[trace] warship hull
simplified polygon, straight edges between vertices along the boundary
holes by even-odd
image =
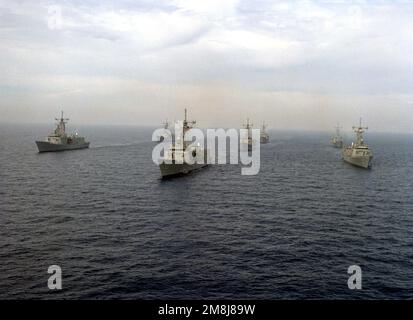
[[[372,167],[371,166],[372,156],[359,156],[349,155],[348,153],[344,152],[343,153],[343,160],[346,162],[355,166],[367,169]]]
[[[343,142],[341,141],[334,142],[333,140],[332,145],[334,148],[340,148],[340,150],[343,146]]]
[[[209,164],[191,164],[191,165],[186,163],[178,164],[174,163],[170,164],[161,163],[159,167],[160,167],[161,175],[163,179],[165,179],[181,175],[184,175],[189,173],[192,171],[200,169],[208,165]]]
[[[47,152],[55,152],[71,150],[83,149],[88,148],[90,143],[89,142],[74,144],[60,144],[52,143],[45,141],[36,141],[36,144],[40,153]]]
[[[269,143],[269,137],[267,136],[263,136],[261,137],[260,138],[260,143],[263,144]]]

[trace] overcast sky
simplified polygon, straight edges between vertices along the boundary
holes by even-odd
[[[338,120],[346,128],[356,123],[361,115],[372,131],[396,131],[413,132],[413,3],[409,1],[247,1],[243,0],[109,1],[8,1],[0,0],[0,122],[52,122],[62,108],[74,123],[157,125],[165,119],[180,119],[186,106],[192,118],[196,118],[201,127],[239,127],[247,116],[259,125],[263,119],[274,129],[292,129],[331,130]]]

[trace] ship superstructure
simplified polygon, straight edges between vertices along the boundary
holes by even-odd
[[[364,168],[370,168],[372,164],[372,160],[373,156],[371,151],[364,141],[363,134],[369,127],[362,127],[361,120],[360,118],[360,122],[359,127],[353,126],[353,130],[356,135],[356,141],[349,146],[345,147],[342,152],[343,160],[353,165]]]

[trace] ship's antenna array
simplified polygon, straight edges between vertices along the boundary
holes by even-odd
[[[196,123],[196,121],[188,121],[187,116],[187,110],[185,107],[184,112],[184,124],[183,122],[184,127],[188,127],[190,125],[195,125]]]
[[[355,127],[355,126],[352,127],[354,131],[356,134],[356,145],[360,146],[364,145],[364,141],[363,134],[368,128],[366,125],[366,127],[362,127],[362,118],[360,118],[359,125],[359,127]]]
[[[63,122],[65,123],[70,119],[68,118],[64,118],[64,113],[62,109],[61,113],[61,117],[60,119],[56,118],[54,119],[57,121]]]
[[[358,128],[355,126],[352,127],[354,131],[358,132],[362,132],[361,133],[365,131],[363,130],[368,130],[368,129],[367,125],[366,127],[362,127],[362,120],[361,116],[359,122],[359,126]]]
[[[248,117],[247,120],[246,124],[244,124],[244,126],[246,129],[250,129],[253,125],[252,122],[251,124]]]

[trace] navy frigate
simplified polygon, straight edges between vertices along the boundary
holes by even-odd
[[[364,142],[363,134],[369,127],[362,127],[360,118],[360,123],[358,127],[353,126],[353,130],[356,134],[356,141],[349,146],[345,147],[342,152],[343,160],[353,165],[364,168],[371,168],[372,162],[372,152],[369,148]]]
[[[255,144],[257,142],[253,140],[252,135],[253,124],[250,121],[248,117],[247,120],[245,124],[243,126],[247,131],[247,136],[244,136],[240,137],[240,143],[244,145],[247,145],[249,151],[250,150],[251,150]]]
[[[207,156],[207,151],[198,145],[194,145],[190,142],[184,141],[185,133],[195,125],[196,121],[187,121],[187,111],[185,108],[185,115],[183,123],[183,129],[182,136],[172,135],[173,141],[171,147],[165,151],[164,160],[159,166],[160,168],[162,178],[169,178],[174,176],[183,175],[195,170],[202,168],[208,165]],[[194,163],[188,163],[186,158],[192,158]]]
[[[49,134],[44,141],[36,141],[39,152],[51,152],[71,150],[89,148],[89,142],[86,142],[84,137],[78,136],[78,134],[76,133],[69,135],[66,132],[66,124],[69,119],[63,117],[63,110],[60,119],[54,119],[58,122],[56,128],[53,133]]]
[[[263,122],[262,127],[262,129],[260,133],[260,143],[265,144],[269,142],[269,135],[266,131],[266,126],[265,122]]]
[[[333,147],[342,149],[341,148],[343,147],[343,140],[340,134],[340,130],[341,128],[338,123],[336,127],[335,126],[336,132],[335,136],[332,137],[331,142],[333,146]]]

